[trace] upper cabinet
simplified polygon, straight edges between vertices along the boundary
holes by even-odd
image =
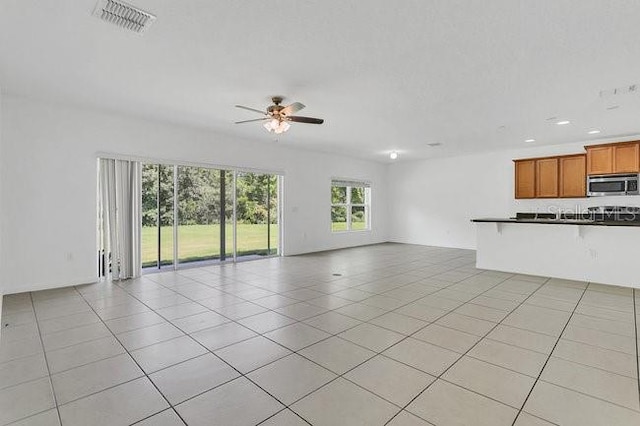
[[[559,198],[567,198],[586,197],[586,154],[581,154],[577,155],[559,157]]]
[[[629,144],[613,145],[613,173],[636,173],[640,172],[640,143],[631,143]]]
[[[522,159],[514,160],[515,168],[515,198],[519,199],[534,198],[573,198],[586,197],[586,187],[587,175],[596,175],[640,173],[640,141],[635,141],[600,145],[585,146],[586,154],[576,154],[550,157]]]
[[[514,162],[515,166],[515,197],[519,199],[534,198],[536,197],[535,187],[536,165],[536,160],[517,160]]]
[[[589,175],[600,174],[609,174],[613,173],[613,146],[595,146],[593,147],[587,147],[587,172]]]
[[[640,172],[640,142],[630,142],[628,143],[588,146],[586,147],[587,153],[587,174],[590,175],[628,173],[636,173]]]
[[[559,163],[558,158],[546,158],[542,159],[537,159],[535,163],[536,165],[536,180],[536,198],[557,198],[559,193],[559,188],[558,184],[559,180]]]
[[[514,160],[515,170],[515,198],[519,199],[538,198],[569,198],[586,197],[586,154],[573,155],[530,159]]]

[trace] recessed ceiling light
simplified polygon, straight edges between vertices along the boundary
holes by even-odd
[[[593,130],[588,131],[588,134],[594,135],[592,134],[597,134],[601,133],[601,131],[597,129],[593,129]]]
[[[527,143],[531,143],[537,141],[534,139],[526,139],[525,142]]]
[[[557,125],[565,125],[570,124],[570,121],[568,120],[564,120],[556,122]]]
[[[398,158],[398,153],[396,151],[392,151],[390,154],[390,159],[394,160]]]

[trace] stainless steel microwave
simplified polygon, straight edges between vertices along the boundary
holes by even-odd
[[[587,179],[587,195],[590,197],[598,196],[621,195],[639,195],[640,193],[638,185],[639,179],[639,174],[621,174],[619,175],[609,175],[589,176]]]

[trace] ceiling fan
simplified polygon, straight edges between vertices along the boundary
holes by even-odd
[[[265,111],[240,105],[234,105],[238,108],[244,109],[262,114],[264,117],[256,119],[237,121],[236,124],[262,121],[266,121],[264,127],[270,132],[274,131],[277,135],[286,132],[290,127],[289,122],[293,122],[313,124],[322,124],[325,120],[317,118],[298,116],[292,115],[306,107],[303,103],[295,102],[287,106],[281,106],[283,98],[275,95],[272,99],[273,105],[269,106]]]

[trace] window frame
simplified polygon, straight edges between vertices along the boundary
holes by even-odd
[[[330,198],[330,227],[332,233],[340,233],[367,232],[371,231],[371,184],[366,181],[351,179],[332,178],[329,194]],[[331,217],[331,213],[335,207],[342,207],[346,209],[346,229],[342,230],[333,230],[334,223]],[[352,229],[352,212],[354,207],[364,207],[365,227],[362,229]],[[330,190],[334,187],[346,188],[346,198],[345,203],[333,203],[332,190]],[[352,188],[364,188],[364,203],[352,203]]]

